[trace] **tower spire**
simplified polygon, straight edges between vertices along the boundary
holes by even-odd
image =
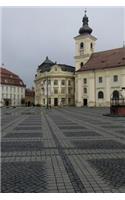
[[[79,34],[91,34],[92,33],[92,29],[88,26],[88,22],[89,22],[88,18],[86,14],[87,13],[87,9],[85,9],[84,12],[84,16],[82,21],[83,23],[82,27],[79,29]]]

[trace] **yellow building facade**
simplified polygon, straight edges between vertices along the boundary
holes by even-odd
[[[58,64],[54,63],[46,57],[45,61],[39,66],[38,65],[37,73],[35,77],[35,105],[45,106],[50,107],[57,106],[74,105],[74,101],[75,97],[74,96],[75,92],[75,88],[74,84],[75,80],[74,75],[75,68],[74,67],[62,64]]]

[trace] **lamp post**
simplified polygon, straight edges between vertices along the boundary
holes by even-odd
[[[47,99],[47,102],[46,107],[48,110],[48,80],[47,71],[46,73],[46,90],[47,94],[46,92]]]

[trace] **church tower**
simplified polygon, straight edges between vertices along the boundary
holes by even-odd
[[[83,68],[85,64],[89,59],[91,55],[94,51],[95,47],[95,43],[96,39],[95,37],[91,35],[92,31],[93,30],[89,27],[88,22],[89,21],[87,16],[86,13],[87,12],[85,9],[85,13],[82,21],[83,23],[82,27],[79,30],[79,35],[74,38],[75,40],[75,69],[76,71],[80,69],[82,66]]]

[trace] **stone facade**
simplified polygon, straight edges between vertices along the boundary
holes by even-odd
[[[37,71],[37,73],[35,77],[35,105],[46,106],[57,106],[74,105],[74,93],[75,95],[74,88],[75,90],[74,81],[74,67],[64,65],[53,63],[50,67],[48,62],[47,66],[49,66],[49,70],[47,72],[44,62],[46,62],[45,60],[42,65]],[[43,69],[44,67],[44,71]]]
[[[110,99],[114,91],[117,91],[122,93],[123,97],[125,97],[125,66],[123,66],[123,67],[104,70],[86,71],[82,73],[76,73],[75,86],[76,90],[75,91],[75,100],[76,106],[86,106],[86,105],[90,107],[109,107],[110,105]],[[103,98],[100,98],[99,95],[102,91],[103,93]],[[117,75],[117,81],[114,80],[114,79]],[[102,78],[102,82],[101,80]]]

